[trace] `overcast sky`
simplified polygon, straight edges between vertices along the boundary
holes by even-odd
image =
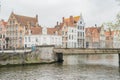
[[[57,21],[61,21],[62,19],[62,17],[69,17],[71,15],[75,16],[80,15],[81,12],[82,14],[87,27],[90,26],[94,26],[94,24],[100,25],[105,22],[114,21],[115,19],[116,14],[120,11],[120,6],[118,6],[118,2],[117,2],[114,0],[0,0],[1,2],[0,18],[7,20],[8,20],[9,16],[12,11],[17,14],[34,17],[37,13],[39,17],[39,24],[42,26],[53,27],[56,23]]]

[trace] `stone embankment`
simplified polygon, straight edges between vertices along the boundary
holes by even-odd
[[[55,56],[53,52],[53,50],[54,46],[50,45],[52,46],[38,46],[35,48],[36,49],[32,51],[32,48],[31,50],[29,49],[25,49],[27,50],[21,49],[19,52],[17,49],[13,51],[14,50],[8,50],[10,51],[6,50],[7,51],[3,50],[5,51],[3,52],[4,51],[0,52],[0,66],[13,65],[20,65],[25,64],[23,65],[28,64],[35,64],[46,63],[50,63],[55,62]]]

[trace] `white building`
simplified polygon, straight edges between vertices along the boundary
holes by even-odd
[[[67,33],[68,37],[67,44],[67,48],[76,48],[77,46],[77,28],[75,27],[68,27],[68,35]]]
[[[62,44],[63,46],[61,47],[66,48],[81,48],[85,47],[85,34],[84,36],[85,32],[85,25],[84,21],[82,17],[82,15],[80,16],[73,16],[75,17],[71,16],[69,17],[71,18],[64,18],[63,16],[63,24],[64,24],[62,28]]]
[[[85,42],[85,23],[83,19],[82,15],[81,13],[79,21],[77,23],[77,47],[80,48],[85,48],[86,47]]]
[[[56,29],[54,28],[42,28],[42,33],[40,34],[35,35],[29,34],[30,35],[25,35],[24,43],[24,47],[30,47],[35,46],[48,45],[55,45],[57,47],[61,47],[62,45],[62,36],[61,36],[58,34]]]

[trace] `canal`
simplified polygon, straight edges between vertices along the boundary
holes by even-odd
[[[36,65],[24,66],[8,67],[4,67],[0,68],[0,80],[120,80],[120,70],[118,64],[118,55],[116,54],[106,55],[108,54],[105,54],[101,55],[66,55],[62,58],[64,58],[64,62],[62,63],[44,64]]]

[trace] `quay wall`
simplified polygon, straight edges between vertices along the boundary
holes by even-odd
[[[46,63],[50,63],[55,62],[55,56],[53,52],[53,50],[54,46],[52,45],[48,45],[50,46],[38,46],[35,48],[36,49],[32,51],[32,48],[31,51],[27,51],[27,48],[26,51],[24,50],[20,52],[14,52],[16,51],[12,52],[12,49],[10,53],[9,52],[5,53],[5,51],[1,53],[0,54],[0,66],[12,65],[16,65],[29,64],[33,64]]]

